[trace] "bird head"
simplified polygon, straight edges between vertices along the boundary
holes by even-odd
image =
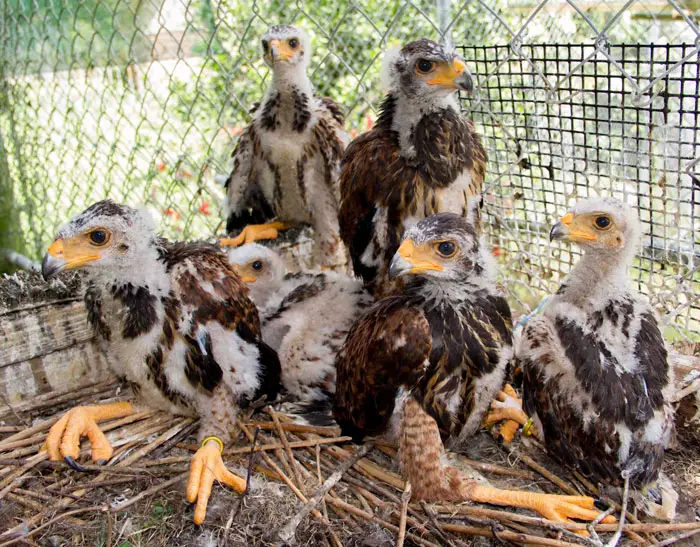
[[[275,71],[281,71],[294,70],[299,67],[305,70],[311,56],[311,43],[308,34],[299,27],[291,25],[277,25],[270,28],[263,36],[261,41],[265,63]]]
[[[481,252],[480,242],[473,225],[465,217],[450,213],[439,213],[422,220],[406,231],[401,244],[390,264],[389,275],[391,279],[400,276],[416,276],[434,280],[463,282],[482,274],[487,267],[485,254]]]
[[[229,263],[244,282],[248,284],[251,294],[251,298],[258,307],[264,306],[272,293],[278,289],[288,271],[283,259],[273,250],[256,243],[252,243],[227,250]]]
[[[550,240],[563,240],[577,243],[588,250],[617,253],[629,250],[635,251],[640,237],[640,228],[637,214],[632,208],[613,198],[592,198],[577,202],[572,209],[553,226],[550,232]]]
[[[64,270],[83,268],[91,270],[144,268],[145,264],[143,260],[146,253],[153,253],[156,247],[153,221],[147,213],[109,200],[103,200],[92,205],[60,228],[54,241],[49,247],[42,264],[42,276],[47,280]]]
[[[472,77],[467,68],[464,59],[455,53],[451,47],[441,45],[428,39],[421,39],[410,43],[402,47],[388,51],[384,59],[384,74],[386,87],[393,93],[400,93],[410,98],[430,102],[443,98],[459,90],[471,92],[473,87]]]

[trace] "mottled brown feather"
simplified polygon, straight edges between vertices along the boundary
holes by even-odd
[[[362,263],[361,258],[373,235],[375,213],[379,207],[387,210],[388,229],[379,255],[375,257],[382,264],[388,264],[398,247],[405,228],[404,221],[407,217],[421,219],[440,212],[440,193],[449,188],[461,173],[466,171],[470,173],[473,185],[464,199],[462,214],[466,215],[468,211],[467,196],[481,193],[486,167],[487,155],[480,138],[475,132],[473,122],[451,110],[440,111],[423,118],[414,131],[415,158],[408,160],[401,152],[397,133],[391,128],[395,100],[389,95],[382,106],[383,110],[374,128],[355,139],[347,148],[343,158],[340,178],[341,200],[339,215],[341,237],[349,250],[355,271],[373,291],[388,284],[386,266],[380,266],[379,271]]]

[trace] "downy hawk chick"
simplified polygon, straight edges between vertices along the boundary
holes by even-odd
[[[273,400],[278,391],[280,367],[276,353],[262,341],[257,309],[247,297],[248,291],[219,248],[203,243],[171,243],[155,235],[152,221],[147,213],[109,201],[101,201],[91,206],[60,228],[43,261],[42,272],[46,280],[63,270],[82,268],[86,274],[84,298],[89,322],[103,346],[112,372],[131,384],[145,406],[200,418],[199,440],[203,445],[192,458],[187,486],[187,500],[198,502],[193,516],[196,523],[203,523],[213,481],[220,481],[241,492],[245,491],[246,481],[226,470],[221,455],[225,444],[233,439],[239,406],[264,395]],[[73,408],[51,428],[45,446],[52,461],[63,459],[77,470],[80,436],[88,436],[92,446],[92,460],[105,462],[112,456],[112,447],[96,423],[101,420],[121,417],[135,412],[136,404],[122,402]]]
[[[263,239],[276,239],[278,231],[300,223],[310,224],[314,228],[315,248],[315,262],[325,267],[345,267],[346,252],[340,239],[338,220],[340,159],[349,140],[340,107],[329,98],[316,96],[306,72],[312,52],[310,39],[303,29],[290,25],[278,25],[270,28],[262,37],[262,54],[272,73],[271,81],[259,106],[255,107],[250,125],[244,130],[233,153],[233,170],[226,184],[225,216],[227,232],[238,235],[220,240],[222,245],[235,246]]]
[[[661,472],[664,452],[674,429],[673,410],[670,400],[673,384],[663,337],[648,299],[630,285],[628,270],[640,244],[640,226],[635,209],[611,198],[594,198],[578,202],[551,230],[550,239],[574,242],[583,248],[584,253],[556,293],[548,298],[540,313],[525,323],[516,349],[517,361],[523,373],[523,404],[525,412],[531,415],[547,450],[594,482],[621,486],[627,476],[635,497],[645,511],[660,518],[673,518],[677,496],[670,482]]]
[[[229,260],[244,281],[249,284],[252,299],[260,311],[263,338],[279,355],[281,366],[281,379],[283,387],[297,401],[314,404],[313,411],[326,408],[335,391],[335,356],[344,343],[348,330],[361,313],[372,303],[373,298],[363,287],[362,282],[338,271],[289,273],[281,257],[271,249],[258,244],[249,244],[228,251]]]

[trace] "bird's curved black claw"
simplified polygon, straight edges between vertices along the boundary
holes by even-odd
[[[64,460],[70,467],[79,472],[84,472],[87,470],[81,466],[70,456],[66,456],[65,455]]]
[[[107,464],[107,460],[105,459],[101,459],[94,462],[98,465],[105,465]]]
[[[598,509],[602,511],[604,511],[608,510],[609,506],[609,505],[604,502],[603,500],[595,498],[594,502],[594,506]]]

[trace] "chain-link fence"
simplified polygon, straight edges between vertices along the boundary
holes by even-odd
[[[519,312],[530,308],[555,287],[576,257],[567,248],[548,246],[545,228],[577,198],[596,193],[615,194],[638,206],[648,236],[634,273],[669,325],[669,336],[700,337],[700,251],[694,234],[700,230],[698,114],[699,0],[594,1],[590,0],[390,0],[241,2],[228,0],[10,0],[0,8],[0,246],[38,259],[51,239],[58,224],[93,201],[106,197],[151,207],[167,237],[207,237],[222,229],[223,180],[230,170],[230,153],[269,77],[260,53],[259,37],[270,24],[293,22],[306,27],[315,42],[310,74],[320,94],[329,95],[346,107],[348,127],[354,135],[370,126],[383,93],[379,81],[381,55],[388,45],[422,36],[450,39],[461,48],[478,83],[474,96],[463,101],[484,136],[490,156],[486,199],[491,241],[507,268],[503,274]]]

